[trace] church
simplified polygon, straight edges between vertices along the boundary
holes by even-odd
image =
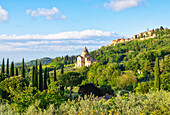
[[[81,55],[77,57],[77,61],[75,65],[75,67],[81,67],[88,66],[86,67],[90,66],[93,62],[95,62],[94,58],[91,56],[90,55],[86,47],[85,46],[84,50],[83,50]]]

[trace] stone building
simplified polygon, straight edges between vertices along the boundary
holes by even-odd
[[[112,41],[111,45],[115,45],[119,43],[125,43],[126,42],[124,38],[123,36],[123,38],[115,40]]]
[[[75,63],[75,67],[81,67],[88,66],[93,65],[91,64],[95,62],[95,61],[93,57],[91,56],[90,55],[86,47],[85,46],[84,50],[83,50],[81,55],[77,57],[77,62]]]

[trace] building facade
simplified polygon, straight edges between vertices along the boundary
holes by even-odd
[[[84,50],[83,50],[81,55],[77,57],[77,61],[75,65],[75,67],[82,67],[87,66],[87,67],[91,65],[92,65],[93,62],[95,62],[94,58],[91,56],[90,55],[86,47],[85,46]]]

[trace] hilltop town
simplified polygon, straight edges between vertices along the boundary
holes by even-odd
[[[124,37],[122,38],[118,38],[117,40],[113,40],[110,45],[106,45],[109,46],[114,46],[119,43],[123,43],[135,40],[139,39],[137,40],[143,40],[156,37],[160,35],[159,34],[160,32],[164,32],[167,33],[165,32],[170,31],[170,29],[166,28],[165,30],[162,26],[158,29],[159,28],[151,30],[150,31],[147,27],[147,31],[139,33],[140,34],[134,35],[133,36],[133,37],[125,39]]]

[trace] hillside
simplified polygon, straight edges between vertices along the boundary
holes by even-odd
[[[100,61],[104,63],[109,63],[116,62],[121,63],[126,62],[129,60],[137,59],[141,60],[150,60],[154,61],[154,60],[157,56],[162,57],[163,57],[168,54],[169,54],[170,42],[170,36],[166,37],[160,36],[162,37],[157,37],[155,38],[142,41],[141,40],[137,40],[125,43],[118,44],[115,46],[102,47],[102,48],[92,52],[91,53],[92,56],[96,58],[95,59]]]
[[[134,86],[130,86],[130,84],[126,86],[120,86],[120,83],[117,83],[117,81],[121,82],[122,81],[121,77],[125,76],[128,77],[129,75],[134,76],[134,81],[130,81],[134,83],[136,78],[137,83],[140,82],[144,82],[148,83],[145,85],[149,85],[149,80],[154,80],[154,71],[155,59],[159,56],[161,74],[170,70],[166,69],[165,71],[165,68],[169,68],[170,48],[170,36],[165,35],[157,37],[146,40],[140,40],[136,39],[136,40],[124,43],[116,44],[115,46],[111,46],[103,47],[95,51],[92,51],[91,54],[96,60],[100,61],[100,63],[95,64],[92,66],[87,74],[87,81],[95,84],[100,86],[109,84],[117,89],[121,89],[132,90],[130,89]]]
[[[38,64],[40,62],[44,65],[46,65],[52,62],[52,59],[47,57],[43,57],[45,58],[38,59]],[[36,60],[31,60],[31,61],[24,63],[28,66],[32,66],[35,65]],[[22,63],[16,63],[15,66],[21,66]]]
[[[2,64],[2,70],[0,76],[0,93],[1,97],[0,100],[6,103],[1,103],[1,107],[5,113],[13,112],[10,114],[26,113],[30,114],[30,111],[45,112],[50,109],[53,113],[63,113],[70,112],[74,110],[75,114],[82,112],[84,108],[91,109],[84,112],[85,114],[89,111],[94,112],[101,111],[98,113],[103,113],[103,106],[106,114],[119,112],[132,114],[137,107],[138,109],[137,114],[142,112],[148,114],[156,112],[161,114],[168,113],[169,109],[169,105],[167,103],[169,102],[170,80],[170,36],[164,33],[160,32],[158,37],[143,40],[137,39],[124,43],[118,43],[118,44],[100,48],[100,49],[90,52],[90,55],[94,57],[97,61],[88,67],[75,68],[75,64],[77,56],[73,56],[57,57],[53,59],[47,58],[38,59],[36,64],[35,60],[26,63],[24,68],[20,63],[16,69],[11,63],[10,68]],[[124,110],[124,104],[127,104],[128,110]],[[86,96],[92,94],[99,97]],[[90,105],[90,107],[84,107],[84,104]],[[136,101],[141,107],[135,105]],[[150,103],[155,105],[152,109]],[[41,60],[42,65],[37,65]],[[100,105],[97,109],[95,104]],[[90,104],[93,102],[94,105]],[[127,111],[131,110],[131,112]]]

